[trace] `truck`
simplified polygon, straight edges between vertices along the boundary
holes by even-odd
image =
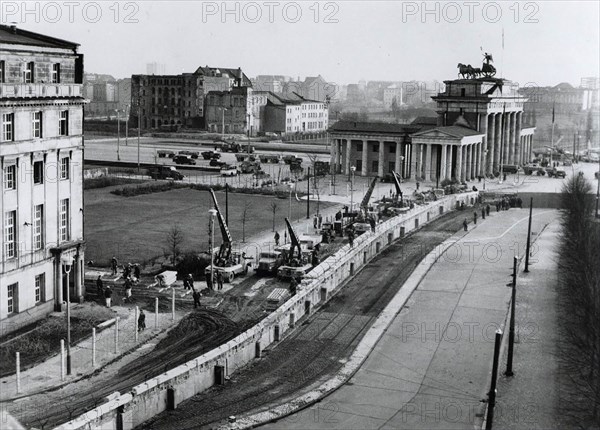
[[[237,167],[232,165],[225,165],[221,167],[220,172],[221,176],[237,176],[238,172]]]
[[[236,275],[246,275],[252,266],[251,258],[246,257],[245,253],[235,252],[232,251],[232,238],[230,232],[223,216],[220,210],[216,196],[212,188],[209,189],[217,215],[223,242],[220,246],[218,251],[214,253],[213,264],[208,266],[205,271],[205,276],[210,277],[212,271],[213,275],[220,272],[226,282],[232,283]]]
[[[173,161],[177,164],[186,165],[194,165],[197,163],[196,162],[191,156],[187,155],[177,155],[173,157]]]
[[[240,166],[240,171],[243,173],[256,173],[261,171],[261,166],[260,162],[246,160],[248,161],[243,161]]]
[[[159,166],[152,167],[148,169],[148,175],[153,179],[166,179],[181,180],[185,177],[181,172],[177,171],[174,166],[161,165]]]
[[[276,275],[279,268],[284,262],[284,253],[282,248],[277,248],[271,251],[261,252],[259,255],[258,262],[256,266],[255,271],[260,274],[269,274]]]
[[[301,244],[295,231],[286,217],[285,220],[289,235],[291,244],[289,250],[284,253],[284,259],[283,263],[276,273],[280,280],[293,279],[299,280],[313,268],[310,257],[311,253],[302,250]]]

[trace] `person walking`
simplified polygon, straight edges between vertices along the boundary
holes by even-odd
[[[223,274],[219,271],[217,271],[216,278],[217,284],[218,286],[218,290],[222,290],[223,288]]]
[[[108,308],[112,307],[111,306],[112,291],[110,287],[111,286],[107,286],[104,291],[104,296],[107,309]]]
[[[141,273],[141,270],[139,264],[136,263],[134,266],[133,270],[134,276],[137,282],[138,281],[140,280]]]
[[[468,225],[467,218],[465,218],[463,222],[463,227],[465,232],[468,231]]]
[[[118,262],[115,256],[113,256],[111,260],[111,265],[112,275],[116,275],[117,274]]]
[[[280,235],[279,235],[278,231],[276,231],[274,237],[276,247],[277,246],[279,246]]]
[[[321,214],[319,214],[318,217],[318,229],[321,229],[322,223],[323,218]]]
[[[123,299],[123,301],[127,301],[129,303],[131,302],[132,290],[132,280],[131,282],[130,278],[126,278],[125,281],[124,285],[125,289],[125,295]]]
[[[211,275],[213,274],[210,274],[206,276],[207,287],[211,292],[213,289],[213,284],[214,286],[213,280],[214,280],[212,276]]]
[[[144,331],[146,327],[145,320],[146,317],[144,312],[142,308],[140,311],[140,314],[138,318],[138,332]]]
[[[101,297],[104,291],[103,282],[101,278],[101,275],[98,275],[98,277],[96,281],[97,293],[99,297]]]
[[[489,217],[491,207],[490,206],[488,203],[485,209],[486,209],[486,215],[488,215]]]
[[[474,212],[473,216],[474,224],[477,224],[477,212]]]
[[[353,247],[354,240],[355,236],[354,229],[352,228],[350,228],[348,232],[348,238],[350,246]]]
[[[316,214],[315,214],[313,218],[313,225],[314,229],[317,229],[318,223],[318,218]]]
[[[290,281],[290,285],[289,289],[290,293],[292,296],[296,295],[297,291],[297,287],[298,283],[294,276],[292,277]]]
[[[201,307],[200,300],[201,295],[200,292],[194,290],[193,294],[192,295],[194,302],[194,308]]]
[[[485,208],[482,208],[481,211],[481,215],[483,221],[486,217],[486,212]]]
[[[187,280],[188,288],[192,290],[193,291],[195,291],[193,275],[191,274],[192,273],[188,274]]]

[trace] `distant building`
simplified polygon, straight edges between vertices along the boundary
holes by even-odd
[[[141,129],[173,129],[181,127],[204,129],[206,125],[204,111],[206,94],[211,91],[228,91],[235,87],[251,87],[251,82],[241,69],[216,68],[207,66],[198,68],[195,72],[178,75],[133,75],[131,79],[131,108],[130,120],[137,124],[138,111],[141,116]]]
[[[151,63],[147,63],[146,66],[146,74],[149,75],[166,75],[166,65],[162,63],[153,62]]]
[[[0,240],[0,318],[3,333],[10,332],[45,316],[53,311],[61,311],[69,290],[70,301],[81,302],[84,295],[84,256],[85,246],[83,234],[83,108],[86,100],[82,97],[83,71],[83,55],[78,53],[78,44],[0,24],[0,99],[2,127],[0,131],[0,214],[2,221]]]
[[[267,132],[274,132],[282,134],[308,133],[319,132],[327,130],[329,122],[328,104],[314,100],[306,99],[298,94],[292,93],[290,99],[273,93],[266,93],[266,103],[263,108],[262,121],[263,122],[262,131]]]
[[[403,90],[401,85],[394,84],[384,89],[383,96],[384,107],[388,109],[392,107],[395,102],[398,107],[403,104]]]
[[[235,87],[228,91],[209,91],[205,97],[205,120],[207,130],[211,132],[245,134],[249,132],[251,122],[249,105],[252,88],[248,87]]]

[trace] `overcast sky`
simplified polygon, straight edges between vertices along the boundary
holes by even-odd
[[[582,76],[599,76],[599,44],[600,13],[598,1],[484,2],[428,2],[425,9],[422,2],[377,1],[340,1],[336,2],[288,1],[228,2],[224,11],[222,2],[179,1],[97,2],[28,2],[2,0],[0,7],[2,24],[17,23],[19,27],[80,43],[87,72],[106,73],[118,78],[146,72],[146,62],[165,63],[167,73],[193,72],[199,65],[240,68],[250,77],[260,74],[279,74],[304,77],[320,74],[329,81],[344,84],[365,80],[441,80],[456,78],[458,62],[480,67],[483,57],[482,50],[493,54],[495,65],[503,77],[524,84],[550,85],[565,81],[578,86]]]

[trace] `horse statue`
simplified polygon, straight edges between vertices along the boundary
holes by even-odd
[[[496,73],[496,68],[491,64],[489,63],[493,62],[493,59],[492,54],[490,54],[486,52],[484,55],[484,62],[482,66],[481,73],[483,75],[487,77],[491,77],[495,75]]]
[[[459,69],[458,76],[462,76],[463,79],[473,78],[473,67],[469,64],[470,65],[461,64],[463,63],[458,63],[457,68]]]

